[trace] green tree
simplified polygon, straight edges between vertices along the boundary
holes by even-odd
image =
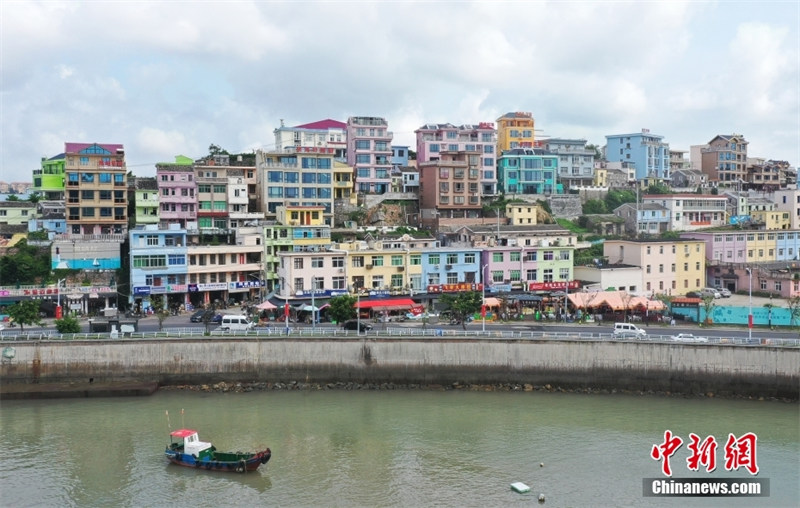
[[[475,292],[462,292],[455,294],[443,293],[438,301],[444,306],[446,310],[449,310],[452,316],[461,323],[463,329],[466,329],[466,325],[467,317],[473,315],[481,309],[482,301],[482,297],[481,293]]]
[[[39,315],[41,302],[40,300],[23,300],[8,307],[8,313],[15,323],[19,324],[22,332],[24,332],[24,325],[33,325],[31,324],[41,325],[41,319]]]
[[[352,319],[356,317],[356,311],[355,306],[357,302],[356,298],[350,295],[342,295],[331,298],[329,301],[328,314],[330,318],[338,323],[343,323],[348,320]]]
[[[0,280],[6,284],[35,285],[47,280],[50,276],[50,252],[46,249],[28,245],[27,240],[23,239],[7,251],[5,255],[0,258]]]
[[[26,200],[32,203],[38,203],[42,198],[42,197],[39,193],[35,192],[31,193]]]
[[[704,296],[702,300],[703,309],[705,313],[705,325],[711,325],[712,321],[711,314],[716,304],[714,296]]]
[[[607,210],[612,211],[621,205],[627,203],[636,203],[636,195],[633,191],[627,190],[611,190],[606,196],[605,201]]]
[[[595,199],[589,199],[583,206],[583,214],[604,214],[609,213],[605,202],[601,200]]]
[[[170,315],[168,310],[165,308],[163,295],[151,295],[151,304],[155,310],[155,315],[158,320],[159,326],[159,331],[163,331],[163,323],[166,318]]]
[[[786,306],[790,313],[790,325],[793,327],[797,326],[798,322],[798,318],[800,318],[800,296],[793,296],[786,301]]]
[[[61,334],[72,334],[81,332],[81,328],[79,323],[77,319],[70,316],[66,316],[61,319],[55,320],[55,324],[57,331]]]
[[[669,194],[672,192],[669,187],[661,183],[656,183],[658,184],[653,184],[648,187],[645,192],[648,194]]]

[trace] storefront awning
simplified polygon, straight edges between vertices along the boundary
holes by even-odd
[[[404,299],[398,299],[364,300],[357,303],[357,307],[361,309],[376,308],[383,310],[403,310],[419,305],[410,299],[406,298]]]

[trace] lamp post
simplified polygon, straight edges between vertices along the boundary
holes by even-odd
[[[60,279],[57,283],[57,304],[56,317],[57,319],[61,319],[63,317],[63,313],[61,309],[60,298],[60,285],[66,281],[66,279]]]
[[[287,336],[289,333],[289,309],[288,296],[289,298],[288,291],[288,284],[286,281],[285,276],[281,278],[283,286],[281,288],[284,292],[284,311],[285,325]]]
[[[317,288],[316,279],[313,275],[311,278],[311,302],[312,312],[312,330],[316,331],[315,330],[316,326],[316,317],[315,294]]]
[[[357,314],[357,335],[360,335],[360,289],[358,285],[354,283],[354,287],[356,291],[357,295],[357,304],[356,308]]]
[[[752,309],[752,272],[749,266],[746,270],[749,277],[749,303],[748,326],[748,344],[752,339],[753,318]]]
[[[482,318],[482,332],[485,332],[486,302],[485,304],[486,299],[485,295],[486,283],[486,279],[485,274],[489,264],[484,264],[481,271],[482,289],[482,306],[481,310]]]

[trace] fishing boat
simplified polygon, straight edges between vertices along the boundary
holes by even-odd
[[[220,452],[209,442],[200,441],[197,431],[189,429],[179,429],[170,432],[170,442],[165,451],[167,459],[172,463],[183,466],[203,469],[211,471],[222,471],[243,473],[257,470],[259,466],[268,462],[271,457],[271,451],[268,447],[264,451],[250,452]]]

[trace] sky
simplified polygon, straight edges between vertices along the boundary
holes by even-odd
[[[706,143],[719,134],[742,134],[749,142],[748,155],[800,164],[800,2],[513,1],[473,2],[449,1],[227,1],[2,1],[0,9],[0,181],[30,181],[42,158],[63,153],[65,142],[123,143],[129,169],[139,176],[154,176],[156,163],[173,161],[176,154],[200,159],[212,143],[235,153],[274,148],[274,130],[281,122],[291,127],[328,118],[344,121],[350,116],[378,116],[387,119],[396,145],[414,145],[414,130],[427,123],[473,124],[496,119],[509,111],[532,112],[539,137],[580,138],[602,146],[606,135],[649,131],[679,150]]]

